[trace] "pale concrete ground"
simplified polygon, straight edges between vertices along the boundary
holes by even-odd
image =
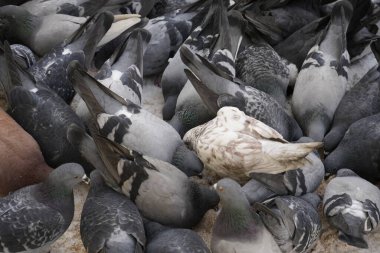
[[[370,249],[359,249],[348,245],[342,242],[337,239],[337,230],[331,227],[325,218],[322,218],[323,224],[321,237],[317,244],[311,252],[314,253],[380,253],[380,237],[379,228],[366,237]],[[86,252],[82,244],[80,234],[80,212],[87,195],[89,187],[88,185],[81,184],[76,187],[74,192],[75,196],[75,213],[73,221],[66,233],[58,240],[54,244],[51,249],[51,253],[84,253]],[[161,117],[161,110],[163,103],[163,99],[160,88],[150,85],[144,86],[143,107],[160,117]],[[199,225],[194,229],[205,241],[209,246],[210,244],[212,227],[216,216],[216,210],[209,210]],[[324,181],[317,192],[322,196],[326,183]],[[4,108],[4,98],[0,91],[0,106]],[[323,217],[320,208],[321,217]]]

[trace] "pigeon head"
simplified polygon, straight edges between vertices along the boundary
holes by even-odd
[[[60,166],[51,172],[48,178],[48,184],[52,185],[53,186],[62,186],[66,189],[68,190],[72,190],[74,186],[81,182],[82,181],[84,181],[88,179],[86,175],[82,166],[78,164],[74,163],[67,163]]]
[[[38,18],[30,13],[25,9],[19,6],[8,5],[0,8],[0,34],[3,39],[11,40],[9,41],[13,42],[17,42],[21,43],[25,40],[30,39],[31,33],[35,26]]]
[[[355,172],[350,169],[344,168],[340,169],[339,169],[337,173],[337,177],[351,177],[353,176],[358,177],[358,176]]]
[[[245,195],[240,185],[235,181],[229,178],[225,178],[215,183],[214,187],[220,198],[220,199],[224,209],[227,203],[229,206],[243,207],[244,206],[249,207],[249,203],[245,196]]]

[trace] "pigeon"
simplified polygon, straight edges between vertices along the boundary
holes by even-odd
[[[325,158],[324,165],[327,173],[336,173],[341,168],[347,168],[353,170],[360,176],[371,181],[375,181],[380,179],[380,148],[379,144],[380,138],[379,126],[380,120],[380,113],[358,120],[349,127],[339,145]]]
[[[252,43],[244,49],[237,55],[236,64],[236,77],[245,83],[272,96],[281,105],[285,108],[286,102],[286,98],[288,86],[291,81],[295,82],[298,71],[296,66],[281,58],[272,47],[261,38],[257,31],[252,31],[250,36]]]
[[[322,225],[317,210],[318,206],[321,201],[320,197],[314,193],[309,193],[301,197],[287,196],[282,196],[271,199],[263,204],[255,203],[254,208],[259,211],[259,215],[267,228],[271,233],[283,252],[294,252],[303,253],[310,252],[317,242],[321,233]]]
[[[250,253],[254,249],[255,253],[280,253],[281,251],[274,239],[270,233],[263,224],[258,215],[251,210],[250,206],[241,189],[240,185],[236,182],[228,178],[224,178],[216,183],[214,186],[220,197],[221,201],[221,210],[217,217],[212,230],[211,247],[211,251],[214,253]]]
[[[227,19],[226,8],[221,0],[215,0],[209,10],[215,9],[214,17],[212,16],[205,20],[207,22],[213,21],[210,27],[205,27],[211,30],[211,43],[215,45],[210,48],[209,56],[214,66],[228,76],[235,77],[235,62],[236,54],[239,48],[242,37],[242,26],[240,14],[236,15],[232,14]],[[179,133],[182,136],[190,129],[206,122],[214,117],[214,113],[208,109],[190,81],[188,81],[178,96],[174,117],[171,119],[170,123]],[[217,33],[220,35],[216,38]]]
[[[58,46],[71,37],[82,25],[86,23],[88,19],[84,17],[78,17],[61,14],[54,14],[46,16],[36,16],[27,11],[24,7],[11,5],[0,7],[0,17],[2,20],[0,27],[0,36],[12,43],[19,43],[28,47],[39,56],[42,56],[49,52],[54,48]],[[129,28],[129,26],[125,26],[125,23],[129,23],[128,18],[135,17],[128,15],[119,16],[112,25],[110,32],[106,34],[104,39],[99,42],[99,46],[114,38]],[[111,31],[117,34],[110,34]]]
[[[276,0],[272,1],[262,0],[254,1],[251,6],[244,7],[244,15],[251,24],[263,34],[265,40],[269,42],[272,46],[282,41],[290,35],[305,25],[319,18],[320,16],[320,1],[318,0],[307,1],[299,0],[292,1],[286,0]]]
[[[164,120],[170,120],[174,115],[178,96],[188,80],[183,70],[186,66],[181,62],[180,51],[177,51],[173,58],[169,60],[169,63],[162,75],[161,82],[162,92],[164,97],[165,103],[162,111]],[[187,46],[192,51],[202,55],[208,57],[210,53],[210,49],[216,37],[216,30],[220,29],[214,25],[218,19],[222,18],[224,19],[222,25],[227,25],[225,18],[226,13],[222,13],[223,15],[218,14],[223,11],[223,5],[221,1],[213,1],[207,14],[200,25],[194,29],[190,35],[183,44]],[[231,26],[228,30],[226,27],[223,28],[224,36],[228,36],[232,31]],[[230,17],[229,23],[233,22],[232,18],[233,14]],[[239,25],[239,20],[236,25]]]
[[[301,143],[289,143],[274,129],[255,119],[246,115],[236,107],[223,107],[218,112],[216,118],[187,132],[184,138],[185,143],[196,152],[206,167],[210,169],[222,177],[229,177],[239,182],[246,183],[250,178],[250,173],[259,173],[276,174],[296,169],[305,165],[310,162],[305,158],[313,150],[322,146],[321,142]]]
[[[7,43],[4,46],[6,62],[2,67],[6,73],[1,84],[6,92],[10,115],[38,142],[47,163],[54,168],[62,164],[70,162],[75,162],[83,164],[87,170],[90,169],[81,157],[76,147],[72,146],[66,137],[66,130],[69,125],[74,123],[85,129],[80,119],[70,107],[58,95],[48,88],[37,82],[33,78],[29,73],[22,70],[13,59],[11,51]]]
[[[146,240],[143,221],[137,208],[127,197],[122,194],[115,191],[107,186],[104,181],[101,174],[98,170],[94,170],[91,174],[90,178],[91,186],[90,190],[82,210],[80,227],[81,237],[85,248],[88,253],[107,252],[127,252],[142,253],[145,246]]]
[[[144,223],[147,235],[147,240],[146,253],[191,253],[195,252],[200,253],[211,253],[203,240],[197,233],[190,229],[172,228],[167,227],[163,226],[159,223],[146,220]]]
[[[73,218],[74,212],[74,202],[73,187],[86,178],[82,167],[77,164],[69,163],[61,166],[52,171],[46,180],[41,183],[25,187],[16,191],[5,197],[0,199],[0,252],[47,252],[51,244],[61,236],[68,228]]]
[[[340,102],[336,111],[331,129],[324,138],[325,150],[329,152],[333,151],[336,148],[351,124],[361,119],[375,114],[380,113],[380,73],[377,66],[369,71],[351,90],[347,92]]]
[[[32,14],[38,16],[45,16],[53,14],[64,14],[72,16],[81,17],[91,16],[95,14],[102,7],[110,0],[32,0],[20,5]]]
[[[128,100],[125,100],[115,94],[86,73],[77,63],[69,65],[68,74],[72,83],[84,100],[91,113],[97,122],[101,127],[101,133],[111,140],[126,147],[137,151],[157,159],[172,163],[189,176],[200,174],[203,169],[203,165],[194,152],[188,149],[176,131],[169,124]]]
[[[380,211],[378,207],[380,206],[380,190],[369,182],[361,178],[351,170],[347,169],[340,169],[337,174],[337,177],[331,180],[326,187],[323,203],[323,213],[331,224],[339,230],[339,239],[353,246],[361,248],[368,248],[368,245],[363,236],[369,233],[375,229],[379,223]]]
[[[201,22],[202,17],[204,11],[202,10],[198,12],[191,12],[187,13],[177,12],[172,13],[152,19],[151,18],[144,28],[147,30],[153,35],[148,45],[143,59],[144,63],[144,76],[150,76],[162,73],[168,63],[168,59],[174,56],[174,55],[182,44],[190,34],[197,24]]]
[[[47,54],[36,63],[32,67],[29,71],[33,75],[37,82],[49,87],[53,90],[68,103],[71,101],[75,94],[66,74],[66,68],[71,61],[76,60],[88,68],[95,52],[95,47],[110,27],[112,23],[113,18],[110,13],[105,12],[94,17],[86,23],[74,34],[72,38],[60,46],[55,47],[51,52]]]
[[[128,149],[100,135],[99,125],[95,126],[91,125],[90,130],[92,134],[93,140],[81,129],[73,124],[67,133],[68,137],[72,143],[79,147],[80,151],[96,168],[100,170],[107,184],[114,189],[125,194],[129,199],[135,203],[143,217],[167,226],[189,228],[194,226],[199,223],[206,211],[214,207],[218,204],[219,200],[217,193],[207,187],[199,185],[191,180],[181,171],[169,163],[146,156],[142,156],[140,153]],[[96,156],[96,148],[94,148],[94,141],[100,156]]]
[[[52,169],[45,162],[40,149],[36,141],[19,125],[6,113],[0,108],[0,196],[4,196],[11,192],[26,186],[40,182],[46,179]]]
[[[334,6],[329,24],[317,43],[310,51],[300,70],[294,89],[292,100],[292,109],[295,117],[306,135],[317,141],[322,141],[325,134],[329,128],[333,118],[336,108],[346,92],[347,80],[347,74],[350,61],[346,46],[346,33],[350,20],[354,8],[348,0],[338,1]]]
[[[115,51],[114,55],[102,68],[96,77],[100,82],[125,100],[129,100],[134,103],[140,106],[142,101],[143,77],[143,57],[146,47],[150,40],[151,35],[148,31],[141,29],[136,29],[131,34],[127,40]]]
[[[302,132],[296,121],[285,112],[284,108],[269,95],[252,87],[246,85],[238,80],[232,79],[219,71],[205,59],[194,54],[185,47],[181,47],[181,57],[184,63],[189,69],[185,71],[189,79],[199,94],[208,109],[216,114],[219,108],[226,106],[231,106],[236,107],[243,111],[246,115],[261,121],[279,132],[288,141],[297,140],[303,136]]]
[[[296,65],[297,69],[301,69],[303,63],[306,58],[308,53],[313,46],[317,43],[319,37],[327,25],[329,21],[329,16],[326,16],[315,20],[307,24],[287,37],[287,38],[277,44],[274,48],[277,53],[283,58]]]
[[[251,173],[252,179],[242,188],[251,204],[255,202],[261,202],[271,197],[278,196],[287,195],[300,196],[309,193],[315,192],[323,180],[325,175],[325,171],[324,166],[316,151],[307,154],[306,158],[309,162],[308,164],[294,170],[287,171],[281,174],[274,175],[262,173]],[[312,138],[302,137],[296,143],[304,143],[313,142]]]

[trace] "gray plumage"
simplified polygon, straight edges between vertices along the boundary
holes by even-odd
[[[36,57],[32,51],[27,47],[20,44],[13,44],[9,47],[11,47],[14,57],[15,57],[22,68],[26,70],[27,69],[31,67],[36,61],[37,60]]]
[[[339,144],[350,125],[361,119],[375,114],[380,113],[380,74],[378,70],[378,65],[369,71],[350,91],[348,91],[342,99],[334,115],[333,123],[331,129],[324,138],[325,150],[329,152],[333,151]]]
[[[81,25],[86,22],[86,18],[82,17],[76,17],[58,14],[40,17],[32,14],[24,8],[20,6],[9,6],[0,7],[0,16],[3,21],[0,27],[0,32],[3,36],[6,39],[13,43],[20,43],[27,46],[34,51],[37,55],[41,56],[47,53],[52,49],[62,43],[66,39],[70,37]]]
[[[111,57],[103,66],[99,73],[97,74],[96,79],[111,90],[124,99],[128,100],[140,106],[142,101],[143,77],[143,56],[151,37],[151,34],[147,31],[143,29],[135,29],[124,43],[120,45]]]
[[[307,195],[315,195],[316,197],[310,196],[312,200],[317,199],[318,201],[309,202],[299,197],[289,196],[285,196],[277,197],[262,204],[255,203],[255,208],[259,210],[259,214],[263,222],[274,237],[283,252],[310,252],[315,245],[321,233],[322,225],[317,210],[317,206],[321,199],[315,194],[310,193]],[[315,206],[312,204],[318,204]]]
[[[31,67],[30,72],[37,81],[49,87],[54,91],[68,103],[71,101],[75,94],[75,92],[66,74],[66,69],[69,63],[74,60],[78,61],[82,66],[89,67],[96,50],[96,46],[110,27],[113,21],[112,13],[104,12],[90,19],[84,24],[81,27],[71,38],[61,45],[54,48],[51,52],[47,54]]]
[[[273,175],[253,173],[252,178],[242,189],[243,189],[250,203],[261,202],[275,196],[288,195],[299,196],[316,191],[323,180],[325,175],[324,165],[316,152],[311,152],[306,158],[309,162],[308,164],[295,170],[291,170],[281,174]],[[313,140],[303,136],[297,143],[301,143],[312,142]]]
[[[84,126],[79,118],[65,102],[58,95],[48,88],[35,81],[31,75],[20,68],[13,58],[9,47],[6,43],[4,47],[5,52],[6,62],[2,68],[8,73],[3,78],[2,86],[7,96],[7,100],[10,114],[38,143],[46,161],[51,167],[56,167],[64,163],[75,162],[83,164],[83,161],[77,149],[69,143],[66,137],[66,131],[68,126],[74,123],[84,129]]]
[[[236,60],[236,76],[246,84],[264,92],[270,95],[277,100],[278,103],[285,107],[287,90],[289,84],[292,79],[294,82],[296,77],[290,76],[293,74],[295,76],[298,71],[296,66],[290,64],[285,60],[280,57],[272,47],[260,38],[257,32],[253,32],[253,42],[239,53]]]
[[[197,233],[190,229],[185,229],[171,228],[163,226],[158,223],[150,221],[145,221],[144,223],[147,235],[147,241],[146,253],[179,253],[177,252],[186,253],[210,253],[210,251],[201,237]]]
[[[89,75],[76,63],[69,66],[68,73],[73,84],[86,103],[93,117],[95,117],[101,128],[101,133],[109,139],[141,153],[167,162],[171,162],[188,175],[195,175],[200,173],[203,169],[203,165],[194,152],[188,149],[176,131],[169,124],[128,100],[122,99]]]
[[[252,87],[243,84],[221,73],[206,60],[198,56],[194,55],[191,51],[184,47],[181,47],[181,56],[184,63],[190,70],[185,70],[190,80],[197,90],[208,109],[216,113],[219,107],[228,106],[237,107],[247,115],[259,120],[278,131],[286,140],[297,140],[302,136],[302,132],[296,121],[286,113],[282,106],[267,94]]]
[[[105,4],[110,0],[32,0],[20,5],[34,15],[39,16],[46,16],[52,14],[63,14],[80,17],[83,16],[90,16],[95,14],[97,10],[101,8]]]
[[[262,33],[264,37],[271,45],[275,45],[305,25],[320,17],[320,13],[319,9],[320,5],[320,0],[314,0],[306,2],[302,0],[291,1],[275,0],[272,1],[264,0],[254,1],[251,6],[245,7],[245,16],[252,25]]]
[[[346,91],[350,59],[347,51],[346,38],[346,34],[353,11],[353,6],[349,0],[338,1],[334,6],[329,24],[319,39],[318,43],[310,50],[297,78],[292,99],[292,109],[295,117],[306,135],[317,141],[321,141],[331,124],[336,109],[340,101],[343,97]]]
[[[199,185],[192,181],[182,172],[171,164],[142,155],[137,152],[129,150],[122,146],[101,136],[99,131],[98,126],[91,127],[91,131],[94,138],[95,142],[82,130],[74,126],[68,132],[68,137],[73,143],[79,147],[81,153],[96,167],[100,170],[108,185],[112,187],[116,190],[124,194],[134,202],[143,216],[151,220],[168,226],[179,227],[191,227],[195,225],[200,221],[207,210],[216,206],[219,201],[217,194],[212,190],[207,187]],[[101,156],[97,155],[96,148]]]
[[[239,184],[231,179],[226,178],[219,181],[214,186],[220,196],[221,202],[221,210],[217,217],[212,230],[211,247],[211,251],[214,253],[251,253],[253,249],[257,253],[280,253],[281,251],[274,239],[262,222],[257,214],[253,212]]]
[[[209,12],[201,26],[197,28],[200,33],[197,37],[202,40],[202,36],[206,36],[204,43],[211,43],[211,47],[206,49],[201,46],[203,50],[202,55],[211,59],[213,65],[222,72],[231,77],[235,77],[235,60],[237,52],[239,48],[242,37],[242,27],[244,23],[241,16],[238,12],[234,12],[227,16],[227,9],[222,0],[214,0],[210,8]],[[175,114],[169,123],[183,136],[189,130],[201,124],[205,123],[213,117],[215,112],[209,110],[190,81],[187,81],[180,93],[178,97],[175,110]],[[201,43],[196,38],[194,42],[188,46],[182,46],[188,48],[192,48],[193,54],[202,50],[196,49]]]
[[[371,181],[379,180],[380,176],[380,145],[379,147],[380,135],[379,127],[380,121],[380,114],[376,114],[357,121],[350,126],[336,149],[328,155],[324,162],[326,172],[332,173],[336,173],[337,170],[341,168],[348,168],[356,172],[360,176]]]
[[[144,75],[147,76],[158,74],[164,70],[168,63],[168,59],[174,56],[180,46],[184,42],[201,18],[199,13],[191,12],[189,13],[174,13],[152,19],[148,23],[144,28],[149,31],[152,35],[151,41],[149,43],[144,56]]]
[[[122,252],[129,253],[142,253],[146,243],[145,233],[142,219],[136,205],[124,195],[115,191],[107,186],[99,171],[96,170],[91,173],[91,187],[83,208],[81,215],[80,231],[83,243],[88,253],[96,253],[101,252],[118,253]]]
[[[327,186],[326,189],[323,201],[323,211],[331,224],[339,230],[339,239],[340,239],[351,245],[362,248],[368,248],[368,245],[363,236],[376,228],[380,219],[380,213],[379,209],[380,203],[380,190],[374,185],[356,175],[355,173],[348,169],[342,169],[338,171],[337,177],[331,180]]]
[[[59,238],[68,228],[73,218],[74,212],[74,204],[73,187],[80,182],[85,174],[82,167],[77,164],[64,164],[51,172],[48,178],[44,182],[26,187],[16,191],[5,197],[0,199],[0,252],[16,252],[35,253],[42,252],[42,248],[48,250],[49,245]]]

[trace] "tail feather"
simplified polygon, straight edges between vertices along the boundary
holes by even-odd
[[[93,118],[96,120],[98,115],[106,112],[95,97],[91,90],[87,85],[95,80],[91,77],[85,72],[77,61],[72,61],[67,68],[67,72],[71,82],[75,90],[81,97],[85,102]]]
[[[353,6],[349,0],[343,0],[337,2],[334,6],[331,14],[331,18],[330,23],[325,33],[321,38],[320,45],[320,50],[328,54],[333,56],[336,60],[340,61],[342,55],[346,50],[347,47],[346,36],[349,24],[352,16],[353,10]]]
[[[64,42],[64,46],[68,46],[72,47],[76,49],[82,49],[85,55],[85,65],[88,69],[93,58],[98,44],[109,29],[113,22],[113,14],[109,12],[103,12],[88,19],[87,22],[82,25],[69,39]]]
[[[142,69],[143,71],[143,56],[149,42],[151,38],[151,33],[144,29],[135,29],[130,35],[126,41],[116,50],[114,54],[111,58],[111,64],[113,63],[112,68],[118,70],[121,72],[127,71],[125,70],[132,65],[136,65],[139,69],[141,73],[141,76],[143,76]]]
[[[272,141],[272,143],[268,143],[266,140],[263,145],[263,148],[268,147],[270,150],[270,154],[271,156],[276,158],[276,160],[285,161],[296,161],[302,158],[304,158],[310,153],[314,150],[323,147],[323,143],[321,142],[298,143],[283,143],[276,145],[274,145]]]

